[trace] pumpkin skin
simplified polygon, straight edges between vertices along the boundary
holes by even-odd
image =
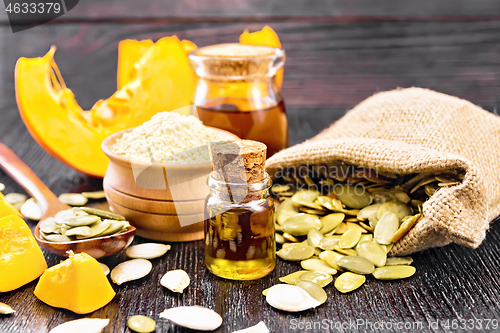
[[[36,279],[43,273],[47,266],[44,256],[34,237],[25,221],[17,215],[13,214],[0,218],[0,292],[6,292],[14,290]],[[0,202],[0,207],[4,204]]]
[[[86,314],[94,311],[104,306],[110,302],[116,294],[110,284],[98,262],[92,257],[85,253],[74,254],[71,252],[69,258],[59,264],[46,269],[40,278],[34,292],[35,296],[50,306],[67,309],[79,314]]]

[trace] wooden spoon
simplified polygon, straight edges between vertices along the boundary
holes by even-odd
[[[57,197],[15,153],[2,143],[0,143],[0,167],[14,180],[26,190],[29,194],[35,198],[43,213],[41,221],[48,217],[53,216],[60,211],[70,209],[71,207],[61,202]],[[132,225],[128,231],[120,234],[88,239],[62,243],[49,242],[41,239],[40,232],[40,221],[35,228],[34,236],[39,245],[46,250],[62,256],[68,256],[67,251],[71,250],[75,253],[84,252],[96,258],[106,257],[117,253],[128,247],[133,240],[136,230]]]

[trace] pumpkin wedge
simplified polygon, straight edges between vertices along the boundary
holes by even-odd
[[[118,49],[118,57],[117,80],[117,90],[121,89],[126,83],[130,82],[130,80],[134,75],[134,65],[154,43],[152,40],[135,40],[127,39],[119,42]]]
[[[137,126],[150,119],[154,114],[164,111],[171,111],[191,104],[197,81],[196,75],[189,65],[185,47],[193,47],[194,44],[180,41],[176,36],[162,38],[148,48],[146,42],[139,45],[137,52],[128,57],[122,55],[123,68],[120,81],[121,88],[108,99],[97,101],[90,111],[85,111],[78,105],[72,92],[66,86],[54,60],[55,47],[51,48],[45,56],[40,58],[20,58],[16,65],[16,98],[21,117],[32,136],[48,152],[59,160],[84,173],[103,178],[109,161],[101,149],[102,140],[114,132]],[[129,64],[141,54],[140,58],[136,60],[131,71]]]
[[[34,291],[35,296],[50,306],[67,309],[79,314],[86,314],[94,311],[106,305],[112,300],[116,293],[115,293],[97,260],[85,253],[74,254],[71,250],[70,255],[68,259],[60,263],[45,270],[40,279]]]
[[[14,290],[36,279],[43,273],[47,266],[44,256],[34,237],[25,221],[17,215],[9,215],[0,218],[0,292],[6,292]]]

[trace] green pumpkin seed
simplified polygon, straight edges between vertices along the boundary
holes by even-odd
[[[392,238],[392,242],[395,243],[405,235],[422,216],[421,214],[417,214],[404,221],[396,232]]]
[[[336,289],[342,293],[347,293],[357,289],[362,286],[365,282],[367,278],[363,275],[359,275],[354,273],[348,272],[344,272],[346,273],[341,274],[335,281],[334,285]]]
[[[343,249],[346,249],[354,247],[359,242],[361,235],[361,231],[357,229],[348,229],[341,237],[339,243],[339,247]]]
[[[327,196],[320,196],[316,199],[318,203],[318,204],[324,207],[329,210],[341,210],[343,209],[342,204],[339,200],[335,200]]]
[[[322,304],[326,302],[327,298],[327,295],[323,288],[318,285],[318,284],[308,281],[297,281],[296,286],[301,288],[305,290],[309,295],[318,301]]]
[[[437,181],[435,177],[433,176],[428,176],[423,179],[415,186],[411,189],[410,194],[411,194],[417,191],[420,187],[431,183]]]
[[[299,242],[299,240],[295,237],[291,235],[288,233],[284,232],[283,234],[283,238],[288,241],[293,242]]]
[[[346,225],[348,230],[351,229],[359,230],[362,234],[366,234],[367,232],[367,230],[359,225],[357,220],[352,220],[348,222],[346,222]]]
[[[156,327],[156,324],[154,320],[148,317],[141,315],[135,315],[131,317],[130,317],[127,322],[128,327],[133,331],[141,333],[149,333],[154,331]]]
[[[300,190],[293,195],[291,199],[293,203],[297,206],[304,206],[315,209],[320,209],[320,211],[322,207],[314,203],[314,202],[318,197],[320,194],[318,191],[314,190]]]
[[[97,222],[101,221],[101,219],[97,216],[87,215],[85,216],[78,216],[66,218],[64,221],[64,224],[70,227],[75,227],[86,226],[91,225]]]
[[[81,195],[89,199],[104,199],[106,198],[105,193],[104,191],[96,191],[92,192],[82,192]]]
[[[343,255],[338,253],[330,250],[327,250],[322,252],[319,256],[319,258],[329,264],[330,266],[338,271],[343,269],[339,266],[338,265],[338,260],[341,260],[339,259],[345,256]]]
[[[294,261],[299,261],[307,259],[314,255],[314,248],[313,248],[306,244],[300,243],[293,243],[288,246],[284,247],[277,252],[277,255],[281,258],[285,260]]]
[[[337,246],[339,242],[341,237],[339,236],[326,236],[322,238],[318,245],[319,248],[323,250],[332,250]]]
[[[345,205],[350,208],[356,209],[360,209],[370,205],[373,200],[372,195],[361,186],[357,186],[340,184],[336,184],[334,189],[336,194],[341,202]]]
[[[412,215],[412,211],[410,207],[405,204],[401,202],[394,201],[392,202],[387,202],[382,205],[379,209],[377,213],[377,218],[380,220],[383,215],[388,212],[394,213],[397,217],[398,218],[398,222],[402,220],[405,216]]]
[[[23,203],[28,199],[26,195],[19,193],[9,193],[5,195],[5,200],[11,204],[13,205],[19,203],[23,202]]]
[[[45,233],[50,234],[48,233],[53,233],[61,227],[57,224],[56,223],[54,218],[53,217],[49,217],[45,219],[40,223],[40,230]]]
[[[288,233],[294,236],[302,236],[308,234],[309,230],[314,229],[319,230],[322,226],[321,222],[318,217],[319,216],[300,213],[296,215],[289,218],[284,222],[283,226],[283,230]]]
[[[111,220],[104,220],[91,225],[90,228],[91,234],[87,236],[77,236],[77,239],[83,239],[95,237],[100,236],[104,231],[108,229],[111,223]]]
[[[106,236],[114,234],[122,231],[122,230],[130,225],[127,221],[120,221],[110,220],[110,224],[108,228],[98,236]]]
[[[362,234],[360,238],[360,240],[358,244],[362,242],[371,241],[373,240],[373,235],[371,234]]]
[[[353,249],[344,249],[340,248],[338,245],[334,247],[334,250],[338,252],[347,256],[356,256],[357,254],[355,250]]]
[[[71,242],[74,240],[64,235],[50,234],[52,235],[45,235],[44,237],[47,241],[61,243]]]
[[[357,245],[356,249],[357,255],[366,259],[373,263],[375,266],[380,267],[384,266],[386,264],[387,256],[385,249],[381,247],[378,243],[370,241],[371,242],[361,242]]]
[[[406,265],[390,265],[392,266],[379,267],[374,270],[373,275],[376,279],[383,280],[388,280],[403,279],[412,276],[416,271],[415,267]]]
[[[391,193],[396,199],[397,200],[406,204],[408,204],[411,200],[411,199],[406,192],[399,190],[391,190]]]
[[[58,197],[60,201],[68,205],[73,206],[81,206],[85,205],[88,201],[87,197],[77,193],[63,193]]]
[[[374,264],[369,260],[359,256],[347,256],[340,259],[339,258],[338,265],[341,267],[352,272],[360,274],[372,274],[375,269]]]
[[[306,270],[311,271],[319,271],[324,272],[328,274],[335,275],[337,272],[337,270],[331,267],[329,264],[322,260],[313,258],[314,259],[308,259],[301,261],[301,267]]]
[[[278,224],[283,225],[286,220],[290,217],[294,216],[299,213],[299,209],[293,203],[291,199],[285,199],[278,207],[276,211],[276,215]]]
[[[380,244],[389,244],[392,242],[392,238],[398,229],[399,227],[399,220],[395,213],[390,212],[386,212],[379,220],[375,228],[374,233],[374,239]]]
[[[359,225],[368,232],[372,233],[374,232],[374,228],[369,225],[368,225],[363,222],[359,222]]]
[[[324,287],[333,281],[333,279],[331,275],[324,272],[318,271],[309,271],[304,273],[299,277],[299,281],[309,281],[317,284],[321,287]]]
[[[275,231],[281,231],[279,232],[283,231],[282,226],[280,224],[276,223],[275,224]],[[276,214],[273,215],[276,217]]]
[[[315,229],[311,229],[308,233],[307,238],[308,245],[315,248],[316,247],[318,247],[320,243],[324,236],[323,235],[321,232]]]
[[[378,210],[382,204],[380,203],[376,204],[373,204],[365,207],[361,209],[357,215],[357,218],[361,220],[364,220],[372,218],[376,218]]]
[[[322,226],[319,231],[323,234],[325,234],[335,229],[341,224],[345,217],[345,214],[341,213],[334,213],[325,216],[320,219],[321,224],[322,222]]]
[[[395,243],[391,243],[389,244],[384,244],[386,245],[380,244],[383,248],[384,248],[386,253],[389,253],[392,248],[394,244]]]
[[[276,243],[280,244],[284,244],[286,240],[285,239],[282,234],[276,233],[275,236]]]
[[[65,236],[69,237],[70,236],[81,236],[83,237],[90,236],[92,233],[91,229],[87,226],[82,226],[80,227],[71,228],[65,232]]]
[[[11,314],[15,312],[15,310],[13,309],[8,305],[4,303],[0,302],[0,314],[4,314],[3,315],[7,314]]]
[[[286,192],[291,190],[292,188],[292,186],[287,184],[286,185],[280,184],[274,184],[271,189],[272,192],[276,194],[278,194],[282,192]]]
[[[343,222],[336,228],[334,233],[337,234],[342,235],[344,233],[348,230],[347,225],[345,222]]]
[[[306,207],[300,207],[299,210],[301,212],[313,215],[323,215],[327,213],[327,211],[325,210],[321,210],[313,209]]]
[[[281,282],[293,285],[297,283],[298,282],[301,275],[307,272],[307,270],[300,270],[279,278],[279,282],[280,280]]]
[[[125,221],[125,217],[122,216],[111,212],[105,211],[99,209],[87,207],[81,207],[80,209],[84,212],[90,215],[94,215],[99,217],[103,219],[107,219],[121,221]]]
[[[413,259],[409,257],[388,257],[385,266],[405,265],[410,265],[413,261]]]

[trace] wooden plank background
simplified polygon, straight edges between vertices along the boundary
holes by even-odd
[[[56,194],[102,188],[101,180],[87,177],[63,165],[44,152],[32,139],[20,119],[15,101],[14,68],[17,58],[42,56],[52,44],[59,47],[55,58],[67,84],[83,107],[90,108],[94,102],[113,94],[116,84],[117,43],[124,38],[159,38],[172,34],[191,40],[201,46],[217,43],[237,41],[240,33],[246,28],[254,31],[268,24],[276,30],[287,53],[283,91],[289,116],[291,144],[296,144],[314,135],[339,118],[357,103],[376,92],[402,87],[416,86],[430,88],[467,99],[494,113],[500,106],[500,3],[496,1],[371,1],[367,0],[347,1],[210,1],[105,1],[87,0],[53,23],[13,34],[2,10],[0,17],[0,141],[13,149]],[[330,287],[326,288],[329,298],[326,305],[294,316],[269,307],[260,293],[284,275],[297,269],[297,265],[280,261],[276,270],[267,278],[250,282],[232,282],[213,277],[204,268],[201,242],[175,244],[166,257],[154,260],[154,270],[149,277],[114,289],[119,293],[108,306],[95,312],[90,316],[114,318],[105,332],[126,332],[126,317],[138,313],[155,317],[158,325],[156,332],[185,332],[157,316],[164,309],[172,306],[198,304],[212,308],[224,316],[224,323],[219,332],[231,332],[264,321],[272,332],[304,331],[291,329],[291,318],[305,324],[326,318],[337,322],[361,319],[369,321],[422,322],[424,329],[404,328],[397,332],[436,331],[454,332],[471,330],[446,328],[443,324],[448,319],[500,319],[500,232],[494,223],[482,247],[474,251],[453,245],[413,255],[418,274],[408,280],[383,283],[370,278],[362,289],[343,296]],[[0,317],[0,332],[44,332],[62,322],[79,317],[68,311],[61,311],[45,305],[32,295],[35,282],[15,291],[0,294],[0,301],[10,304],[19,311],[12,317]],[[185,268],[193,282],[183,295],[174,295],[156,283],[167,269]],[[8,193],[23,191],[0,171],[0,181],[6,184]],[[112,267],[125,258],[119,256],[103,260]],[[47,254],[48,265],[57,264],[61,258]],[[436,330],[427,326],[437,320],[441,321]],[[370,332],[370,328],[362,327],[356,331]]]

